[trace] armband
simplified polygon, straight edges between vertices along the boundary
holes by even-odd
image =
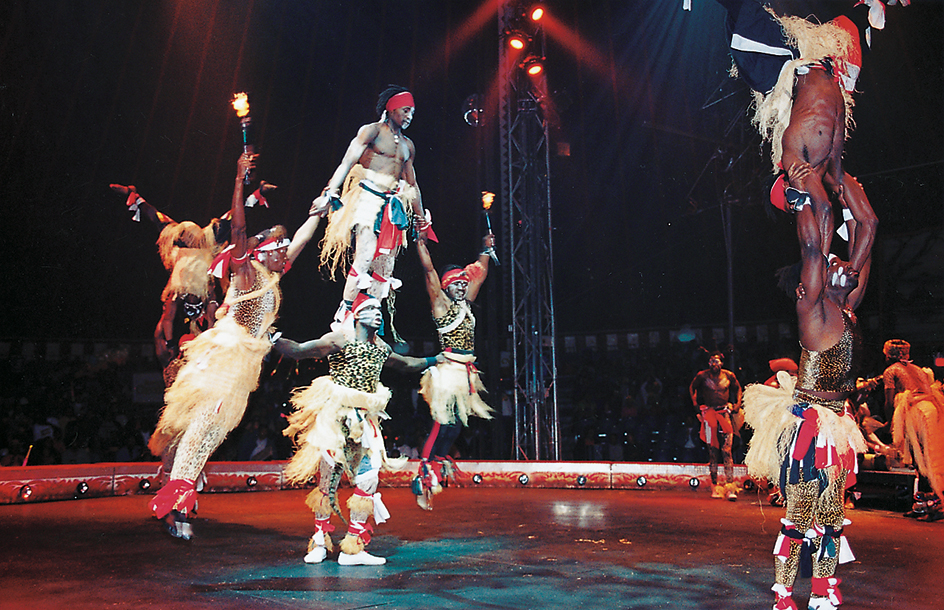
[[[431,357],[427,357],[425,358],[426,362],[426,368],[430,368],[435,366],[437,363],[437,358],[438,357],[435,356]]]

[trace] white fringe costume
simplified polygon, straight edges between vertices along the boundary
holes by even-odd
[[[164,458],[165,464],[171,464],[170,481],[194,482],[209,458],[241,420],[250,394],[257,387],[263,359],[271,348],[271,342],[263,336],[275,319],[279,303],[278,285],[279,275],[268,271],[253,260],[257,280],[249,291],[240,294],[232,283],[224,306],[229,305],[226,315],[215,326],[184,345],[182,349],[184,362],[173,384],[165,393],[165,407],[148,446],[153,454]],[[164,497],[172,493],[170,486],[164,494],[159,493],[152,505],[155,515],[161,519],[171,509],[186,512],[192,508],[196,498],[191,486],[177,494],[177,499]]]
[[[443,352],[446,360],[426,370],[421,379],[419,392],[429,404],[433,420],[441,424],[455,424],[457,416],[463,426],[468,426],[468,417],[472,415],[486,419],[491,419],[492,408],[484,402],[478,394],[486,390],[474,365],[475,357],[470,354]]]
[[[932,395],[918,394],[906,390],[895,395],[892,431],[894,445],[905,463],[913,462],[918,472],[926,477],[938,498],[944,498],[944,397],[938,383],[931,387]],[[929,369],[925,369],[933,379],[933,375]]]
[[[333,528],[329,523],[332,509],[337,511],[336,496],[342,472],[347,472],[356,489],[348,504],[350,515],[349,529],[340,546],[342,552],[352,556],[360,553],[369,542],[372,528],[367,521],[372,514],[376,523],[382,523],[390,516],[377,491],[380,470],[401,468],[407,459],[391,459],[386,455],[380,422],[388,417],[384,411],[391,395],[390,390],[379,382],[380,370],[390,354],[390,347],[384,344],[350,342],[337,354],[328,356],[330,374],[314,380],[310,386],[295,392],[291,399],[293,411],[288,418],[289,425],[282,434],[296,439],[297,449],[284,471],[286,478],[294,484],[305,483],[319,473],[319,487],[310,494],[306,502],[315,514],[316,531],[308,551],[318,547],[331,551],[332,546],[329,533]]]

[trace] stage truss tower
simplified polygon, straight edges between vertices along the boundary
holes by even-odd
[[[534,24],[524,23],[519,2],[504,0],[499,13],[499,115],[501,174],[501,199],[503,206],[502,241],[510,269],[505,275],[505,294],[512,298],[505,308],[511,331],[511,364],[513,372],[514,454],[516,459],[559,460],[561,456],[557,393],[556,333],[553,296],[552,239],[548,129],[541,106],[547,87],[538,88],[520,66],[526,52],[535,53],[543,60],[545,45],[544,31]],[[507,45],[507,32],[524,27],[530,28],[531,48],[515,53]]]

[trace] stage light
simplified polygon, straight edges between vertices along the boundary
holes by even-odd
[[[142,491],[146,491],[150,489],[151,485],[151,483],[149,479],[145,478],[145,479],[140,480],[138,485],[140,490]]]
[[[647,480],[645,476],[640,476],[636,479],[636,483],[638,487],[643,487],[647,484]]]
[[[537,5],[533,5],[529,11],[529,16],[532,21],[537,22],[543,18],[545,11],[542,5],[538,4]]]
[[[539,76],[543,71],[543,58],[532,55],[525,59],[521,66],[529,76]]]
[[[506,30],[505,37],[507,44],[513,49],[517,51],[522,51],[530,44],[531,38],[526,34],[518,30]]]
[[[477,485],[482,483],[483,479],[482,475],[477,473],[472,476],[472,479],[473,483]]]
[[[581,475],[577,477],[576,482],[578,486],[585,486],[587,482],[587,480],[586,476],[582,475]]]
[[[29,485],[25,485],[21,487],[18,495],[21,501],[28,501],[32,494],[32,489]]]
[[[743,489],[746,491],[750,491],[754,489],[755,485],[754,481],[751,479],[746,479],[743,485]]]
[[[475,93],[467,97],[463,106],[463,118],[467,124],[473,127],[479,127],[483,125],[484,121],[483,95]]]
[[[526,474],[521,474],[518,479],[519,483],[522,485],[527,485],[529,482],[529,476]]]
[[[257,481],[256,477],[252,476],[251,476],[247,478],[246,483],[248,487],[252,488],[256,486],[258,482]]]
[[[88,484],[83,481],[78,484],[76,488],[76,495],[84,495],[88,492],[89,488]]]
[[[697,489],[700,485],[700,481],[697,477],[692,477],[689,482],[689,486],[693,489]]]

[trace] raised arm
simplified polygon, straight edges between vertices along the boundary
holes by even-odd
[[[490,257],[488,253],[489,249],[494,248],[495,242],[495,237],[492,233],[483,237],[482,249],[477,260],[478,265],[482,268],[482,272],[470,278],[469,284],[467,290],[466,299],[474,302],[486,278],[488,273]]]
[[[244,179],[248,172],[254,168],[257,155],[243,153],[239,158],[231,207],[231,243],[234,247],[231,262],[231,269],[237,289],[246,290],[252,285],[254,272],[246,255],[247,247],[247,240],[244,204]]]
[[[309,358],[323,358],[331,354],[341,351],[346,342],[345,336],[341,332],[333,331],[324,335],[320,338],[301,343],[285,338],[279,338],[274,345],[274,349],[281,354],[297,360]]]
[[[293,263],[300,253],[311,240],[316,231],[321,219],[321,215],[310,215],[306,221],[300,226],[292,238],[286,254],[289,263]]]
[[[428,249],[427,240],[421,239],[417,241],[417,252],[424,275],[426,287],[435,316],[438,302],[443,305],[443,314],[449,306],[448,298],[443,292],[441,288],[441,281],[432,261],[431,256]]]

